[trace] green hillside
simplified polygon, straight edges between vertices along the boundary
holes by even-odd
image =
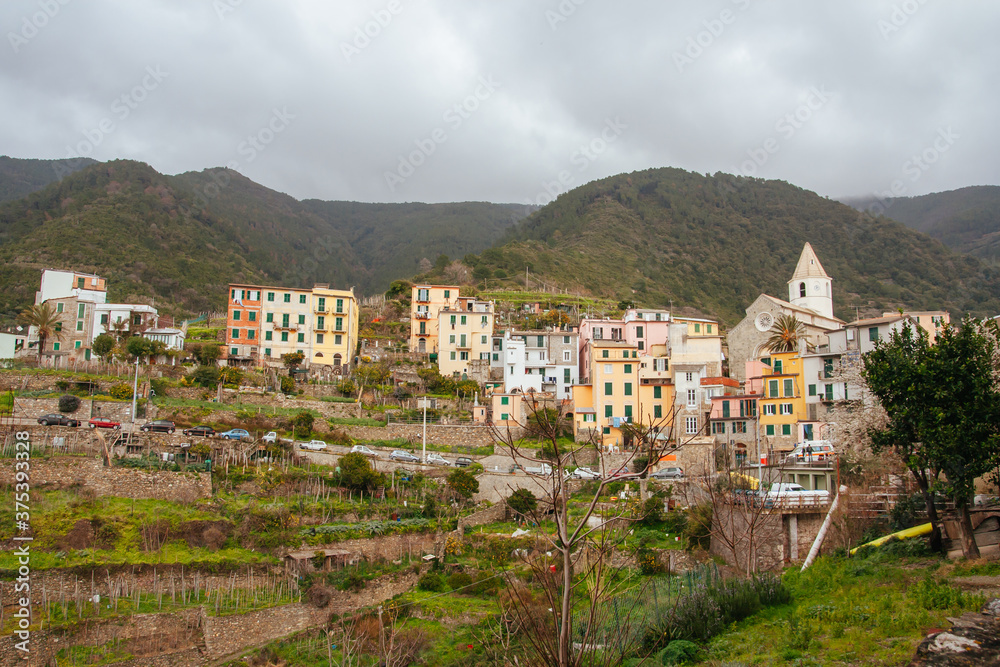
[[[46,186],[73,172],[96,163],[96,161],[88,158],[54,160],[22,159],[0,156],[0,202],[12,201],[21,198]]]
[[[1000,262],[1000,186],[975,186],[956,190],[914,197],[890,199],[884,202],[884,215],[940,240],[952,249],[973,255],[993,263]],[[865,211],[876,204],[871,198],[845,202]]]
[[[743,317],[744,309],[762,292],[782,297],[788,293],[786,285],[805,241],[811,242],[834,282],[836,314],[845,319],[899,307],[993,314],[1000,311],[1000,272],[971,257],[963,256],[893,220],[862,215],[849,207],[781,181],[739,178],[723,174],[706,176],[677,169],[654,169],[602,179],[567,192],[512,229],[502,242],[467,261],[480,284],[489,277],[489,286],[522,281],[525,267],[542,280],[572,291],[634,301],[650,307],[694,308],[733,324]]]
[[[264,187],[231,170],[214,169],[166,177],[143,163],[123,160],[92,165],[15,201],[0,204],[0,321],[7,321],[33,300],[42,268],[69,268],[97,273],[109,279],[110,299],[155,301],[162,311],[180,314],[223,308],[228,282],[257,281],[278,285],[309,286],[316,282],[357,289],[360,294],[384,291],[392,280],[411,276],[421,259],[481,251],[526,213],[522,207],[482,203],[386,205],[312,201],[304,203]],[[14,184],[0,177],[0,187]],[[54,174],[51,162],[40,161]]]

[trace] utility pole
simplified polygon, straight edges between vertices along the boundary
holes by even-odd
[[[131,410],[131,418],[132,426],[129,432],[134,433],[134,428],[137,404],[137,390],[139,366],[139,359],[137,354],[135,364],[135,374],[133,390],[133,396]]]
[[[422,400],[423,408],[423,418],[422,441],[422,463],[426,464],[427,460],[426,455],[426,427],[427,425],[426,420],[427,398],[423,396]]]

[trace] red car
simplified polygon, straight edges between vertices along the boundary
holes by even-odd
[[[100,417],[96,417],[89,420],[89,424],[90,428],[108,428],[117,429],[121,427],[121,423],[108,418]]]

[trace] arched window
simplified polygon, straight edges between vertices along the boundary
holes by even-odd
[[[420,338],[418,344],[418,352],[423,353],[427,352],[426,351],[426,339]]]
[[[806,284],[802,281],[799,286],[799,296],[801,297],[805,297],[806,295]]]
[[[342,358],[341,354],[337,353],[338,354],[335,354],[333,358],[334,366],[338,367],[342,365]]]

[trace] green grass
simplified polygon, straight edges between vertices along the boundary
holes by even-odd
[[[877,556],[866,559],[821,557],[804,573],[792,568],[782,578],[792,593],[793,603],[766,610],[736,625],[730,631],[710,640],[705,660],[742,662],[749,665],[816,664],[831,665],[896,665],[905,663],[912,657],[915,647],[929,630],[948,626],[947,617],[978,609],[984,600],[979,596],[966,594],[950,586],[938,573],[941,562],[933,559],[912,562],[884,561]],[[810,657],[819,662],[801,662]]]
[[[273,415],[292,416],[304,411],[310,413],[316,418],[322,418],[317,410],[310,408],[264,407],[251,404],[245,404],[239,403],[235,404],[174,397],[159,397],[155,399],[157,407],[178,409],[187,408],[197,408],[209,411],[225,411],[232,412],[244,410],[257,414],[258,410],[261,415],[268,416]]]
[[[370,418],[360,417],[356,418],[346,417],[335,417],[333,418],[328,418],[327,423],[332,426],[345,425],[376,427],[385,427],[386,423],[383,421]]]
[[[336,403],[357,403],[357,399],[349,397],[333,396],[324,396],[318,399],[325,402]]]

